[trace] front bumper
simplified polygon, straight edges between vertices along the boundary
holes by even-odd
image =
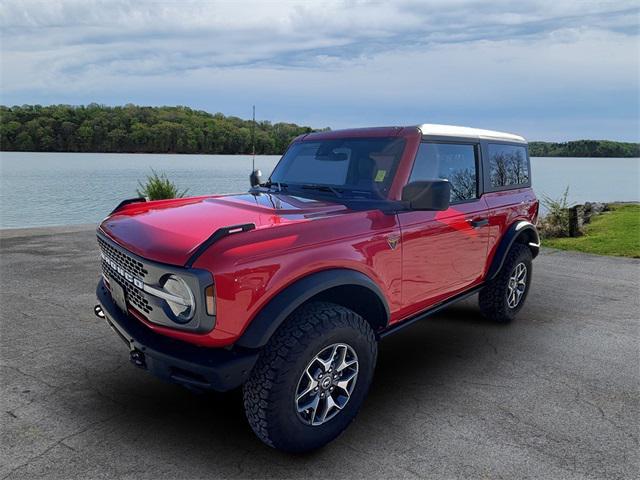
[[[100,279],[96,292],[99,305],[109,326],[113,329],[129,348],[131,361],[137,366],[145,369],[154,375],[166,381],[183,385],[190,388],[225,391],[238,387],[245,382],[258,358],[259,352],[250,350],[218,349],[201,347],[167,337],[154,332],[138,320],[120,310],[113,300],[102,279]]]

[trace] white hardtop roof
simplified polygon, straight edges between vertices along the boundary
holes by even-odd
[[[509,133],[459,126],[432,124],[423,124],[418,126],[423,135],[445,136],[464,137],[476,139],[501,140],[506,141],[526,143],[526,140],[521,136]]]

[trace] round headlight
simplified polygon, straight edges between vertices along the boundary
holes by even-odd
[[[195,309],[195,303],[193,294],[191,290],[184,280],[174,275],[170,275],[165,281],[163,287],[165,291],[173,296],[173,299],[166,299],[167,304],[174,315],[177,321],[182,323],[188,321],[193,317]]]

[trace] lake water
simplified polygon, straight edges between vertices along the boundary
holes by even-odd
[[[251,156],[219,155],[108,154],[1,152],[0,157],[0,228],[8,228],[96,223],[110,212],[122,199],[135,197],[138,179],[143,181],[152,168],[164,173],[180,187],[189,189],[188,195],[241,192],[248,190]],[[534,188],[537,194],[559,197],[568,184],[571,202],[600,201],[640,201],[640,159],[594,158],[531,158]],[[256,167],[261,169],[266,179],[280,156],[257,156]]]

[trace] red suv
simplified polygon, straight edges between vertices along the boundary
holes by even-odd
[[[194,389],[230,390],[242,386],[247,419],[257,436],[268,445],[287,451],[304,451],[320,447],[338,436],[356,416],[372,381],[379,340],[463,298],[478,293],[480,310],[488,319],[508,323],[522,308],[531,282],[532,260],[539,252],[539,238],[534,226],[539,205],[532,190],[527,142],[520,136],[492,131],[437,125],[373,128],[314,133],[295,138],[267,181],[254,172],[249,193],[154,201],[135,199],[122,202],[100,225],[97,232],[104,273],[97,287],[96,315],[106,320],[129,348],[131,362],[161,378]]]

